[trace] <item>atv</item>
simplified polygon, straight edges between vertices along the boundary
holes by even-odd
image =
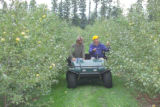
[[[68,88],[76,88],[77,84],[77,81],[81,78],[90,78],[88,77],[98,78],[103,81],[105,87],[108,88],[112,88],[112,75],[110,71],[110,70],[107,69],[105,65],[106,60],[102,58],[97,58],[85,59],[85,60],[81,58],[77,58],[75,61],[71,61],[71,63],[68,69],[68,73],[67,71],[66,76]]]

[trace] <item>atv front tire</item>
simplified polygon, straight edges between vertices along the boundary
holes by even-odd
[[[77,78],[76,74],[73,73],[68,71],[66,75],[68,88],[76,88],[77,84]]]
[[[112,88],[112,75],[110,71],[108,71],[103,74],[103,78],[104,86],[107,88]]]

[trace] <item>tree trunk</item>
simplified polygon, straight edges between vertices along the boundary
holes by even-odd
[[[91,0],[89,0],[89,22],[90,24],[91,12]]]
[[[7,97],[5,93],[4,96],[4,107],[7,107]]]
[[[96,2],[96,5],[95,16],[97,19],[97,14],[98,2]]]

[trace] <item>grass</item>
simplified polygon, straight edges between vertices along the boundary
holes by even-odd
[[[36,102],[37,105],[43,102],[49,102],[48,107],[137,107],[139,106],[137,101],[136,100],[133,96],[134,91],[132,89],[128,89],[124,87],[123,82],[120,78],[114,76],[113,78],[114,84],[113,88],[109,89],[105,88],[101,82],[97,82],[97,80],[80,80],[79,83],[78,87],[75,89],[68,89],[66,86],[66,82],[65,78],[62,78],[57,86],[54,87],[50,95],[42,97]]]

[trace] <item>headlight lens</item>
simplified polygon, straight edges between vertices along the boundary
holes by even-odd
[[[86,69],[83,69],[82,72],[86,72]]]
[[[94,72],[98,71],[96,70],[98,69],[93,69]]]

